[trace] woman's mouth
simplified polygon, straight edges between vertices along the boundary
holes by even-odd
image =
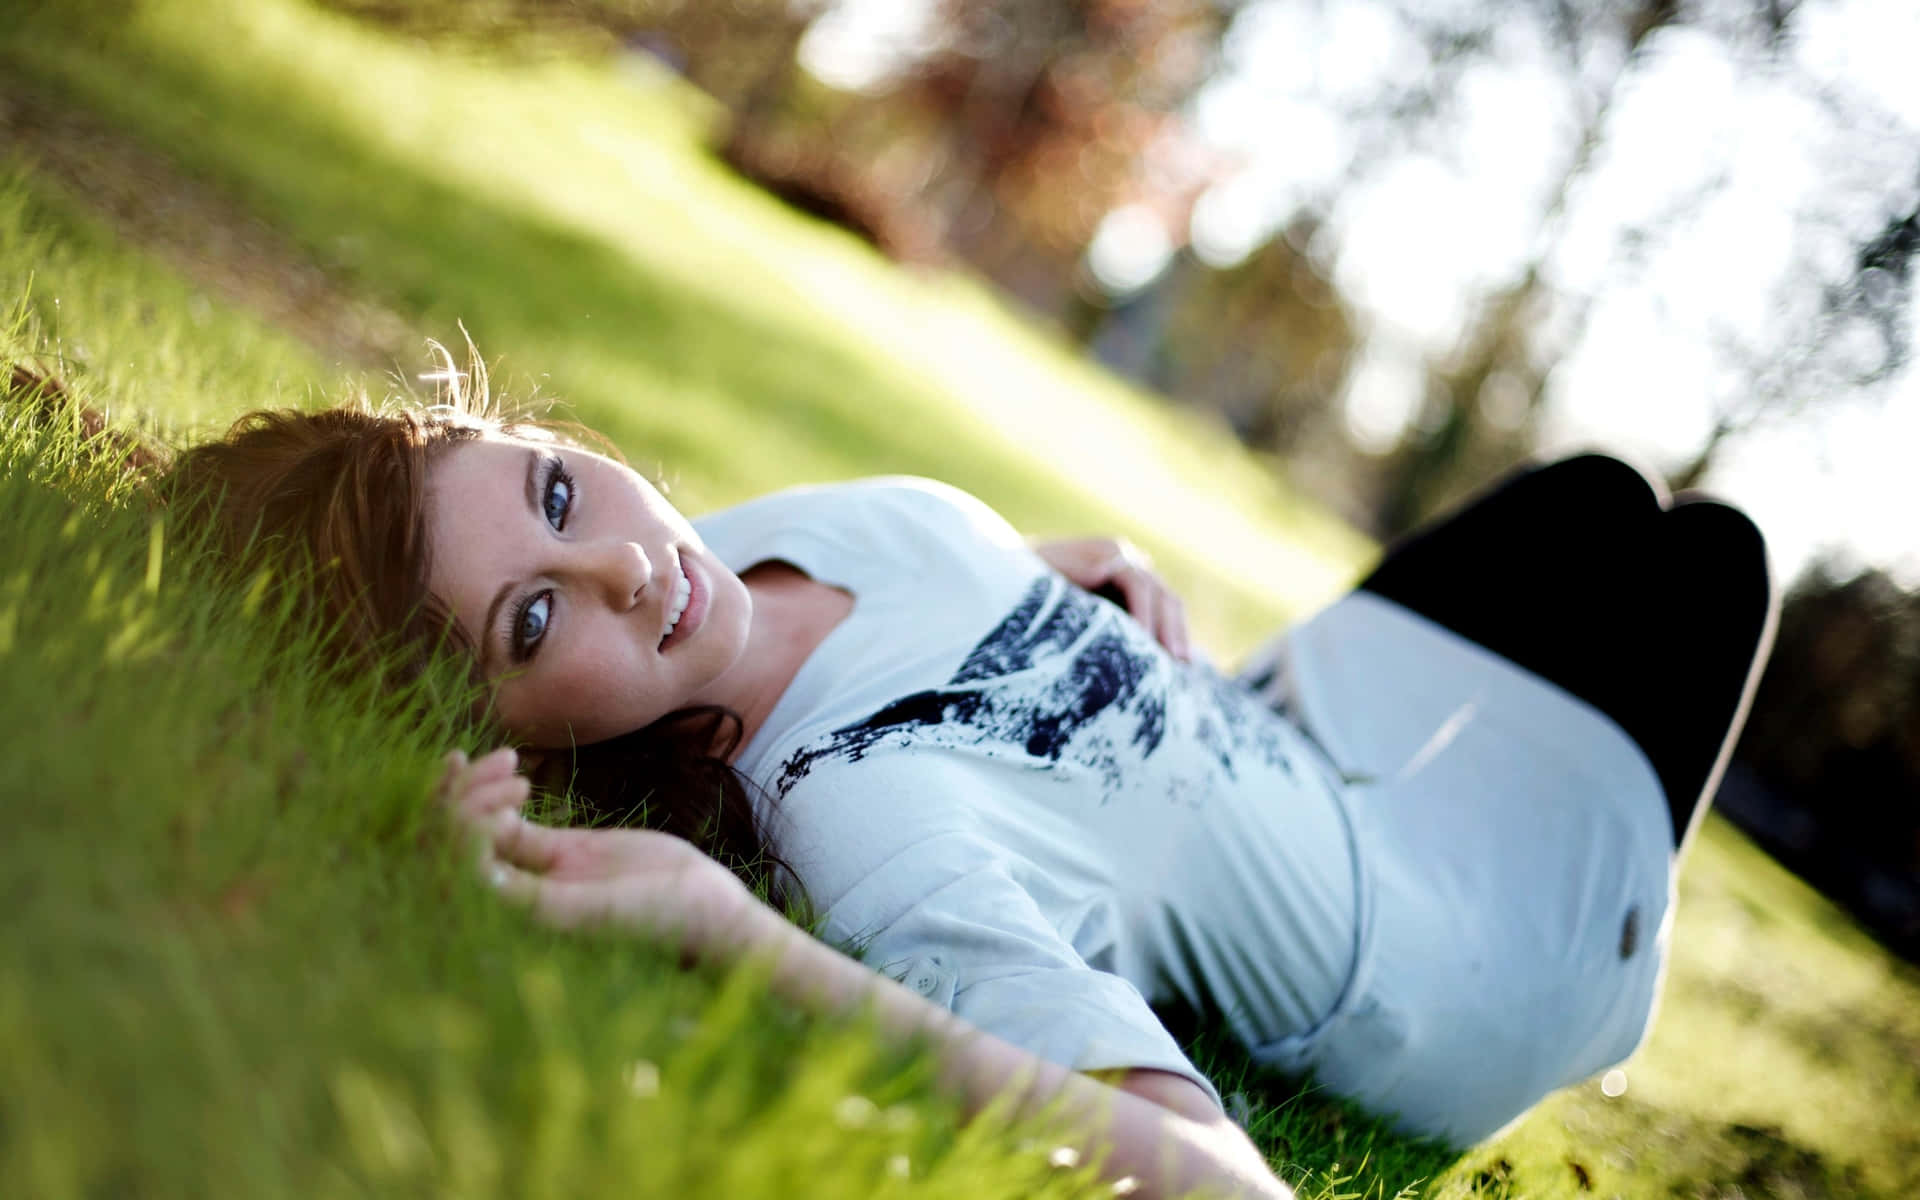
[[[708,590],[696,564],[683,557],[679,561],[679,573],[666,607],[662,638],[658,649],[664,651],[684,640],[697,630],[704,619],[707,607]]]

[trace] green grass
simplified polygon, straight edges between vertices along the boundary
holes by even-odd
[[[957,1129],[911,1060],[876,1054],[859,1031],[818,1028],[764,1002],[753,983],[682,974],[641,945],[544,933],[480,894],[421,817],[438,752],[471,736],[457,715],[324,677],[296,614],[258,613],[196,569],[191,541],[71,463],[71,443],[12,429],[0,436],[0,707],[15,734],[0,771],[11,828],[0,865],[0,1179],[27,1181],[26,1194],[917,1195],[1097,1194],[1043,1170],[1032,1130]],[[99,223],[100,190],[57,183],[59,149],[25,132],[0,171],[0,305],[17,305],[0,359],[30,349],[62,355],[86,397],[127,419],[189,434],[259,404],[316,402],[420,368],[417,339],[469,327],[515,390],[550,393],[667,478],[694,511],[791,481],[913,470],[968,486],[1033,531],[1120,529],[1154,549],[1193,602],[1200,630],[1225,658],[1341,584],[1367,550],[1229,445],[1073,360],[963,281],[900,274],[840,234],[796,219],[726,175],[698,150],[711,113],[696,96],[582,66],[450,60],[279,1],[138,4],[127,19],[95,1],[30,9],[0,35],[0,105],[91,122],[153,211]],[[1668,999],[1620,1099],[1588,1085],[1556,1097],[1501,1140],[1460,1157],[1401,1140],[1316,1095],[1245,1076],[1246,1062],[1203,1030],[1200,1061],[1254,1103],[1252,1130],[1306,1195],[1563,1196],[1901,1196],[1920,1184],[1920,984],[1839,915],[1715,822],[1686,869]],[[296,269],[323,277],[327,293],[392,314],[407,334],[334,345],[268,302]],[[202,236],[246,213],[280,240]]]

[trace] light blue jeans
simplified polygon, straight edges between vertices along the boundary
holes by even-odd
[[[1651,1021],[1664,970],[1673,885],[1670,819],[1654,768],[1630,738],[1597,708],[1380,596],[1357,591],[1289,632],[1270,695],[1310,732],[1344,776],[1341,796],[1354,836],[1359,903],[1354,972],[1330,1015],[1314,1029],[1253,1049],[1258,1060],[1316,1080],[1413,1132],[1467,1145],[1496,1133],[1548,1093],[1618,1064],[1639,1045]]]

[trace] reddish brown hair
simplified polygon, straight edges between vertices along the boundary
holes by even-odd
[[[482,437],[490,425],[452,412],[440,417],[405,408],[381,412],[362,402],[319,411],[263,410],[244,415],[220,438],[181,452],[165,479],[163,494],[188,528],[208,531],[222,563],[246,572],[261,568],[312,583],[332,646],[353,662],[370,666],[399,657],[402,669],[414,674],[441,644],[466,648],[445,607],[429,590],[430,550],[426,532],[427,475],[433,459],[449,445]]]

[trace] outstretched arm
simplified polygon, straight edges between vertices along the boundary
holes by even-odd
[[[528,904],[544,919],[561,926],[615,925],[677,945],[689,960],[724,966],[759,956],[773,964],[772,985],[780,995],[808,1010],[831,1014],[869,1013],[890,1036],[924,1041],[936,1055],[941,1082],[974,1114],[996,1099],[1011,1098],[1015,1115],[1051,1114],[1073,1132],[1069,1140],[1089,1159],[1099,1155],[1109,1178],[1136,1180],[1136,1196],[1177,1196],[1203,1187],[1222,1195],[1279,1199],[1292,1196],[1245,1135],[1198,1094],[1199,1106],[1162,1103],[1167,1078],[1199,1094],[1192,1083],[1156,1072],[1135,1072],[1116,1088],[1038,1057],[966,1024],[910,990],[817,942],[757,900],[724,868],[681,839],[652,831],[625,829],[558,829],[529,822],[519,813],[528,791],[509,750],[472,762],[452,755],[443,793],[454,818],[479,844],[484,868],[504,892]]]

